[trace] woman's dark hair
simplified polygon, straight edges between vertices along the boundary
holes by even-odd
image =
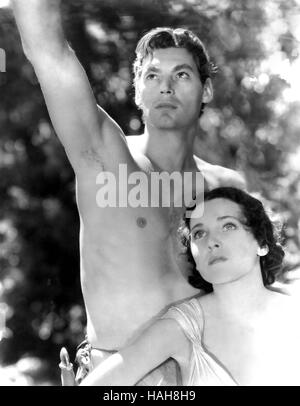
[[[264,208],[262,202],[245,192],[239,189],[231,187],[220,187],[204,193],[204,202],[219,198],[227,199],[239,205],[245,218],[244,226],[250,231],[258,243],[260,247],[268,246],[269,252],[264,256],[260,257],[260,262],[263,282],[266,287],[273,284],[282,271],[282,264],[284,256],[284,252],[280,242],[280,229],[271,221]],[[193,275],[190,276],[189,281],[192,285],[207,292],[211,292],[213,289],[211,284],[204,280],[196,269],[196,265],[192,256],[190,245],[190,218],[186,215],[184,225],[181,229],[182,240],[187,249],[188,261],[194,263],[193,271]],[[188,209],[190,211],[194,210],[195,206]]]
[[[200,79],[203,84],[216,71],[216,67],[210,62],[208,53],[201,40],[191,31],[187,29],[181,28],[174,29],[169,27],[158,27],[147,32],[139,41],[136,48],[136,58],[133,65],[134,77],[134,85],[137,86],[137,80],[141,74],[143,62],[147,56],[152,55],[154,50],[173,47],[178,48],[186,48],[192,55],[198,68]],[[205,105],[203,102],[200,115],[203,111]]]

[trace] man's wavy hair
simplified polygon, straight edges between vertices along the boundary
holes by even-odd
[[[282,273],[282,264],[284,256],[284,252],[280,242],[281,227],[272,222],[265,210],[261,201],[257,199],[245,192],[239,189],[231,187],[220,187],[204,193],[204,202],[219,198],[227,199],[239,205],[244,216],[245,222],[243,223],[244,227],[250,231],[258,243],[260,247],[268,246],[269,250],[265,256],[260,257],[260,264],[264,286],[271,286]],[[213,292],[212,284],[204,280],[198,271],[190,249],[190,218],[186,215],[183,227],[181,227],[180,231],[183,243],[187,249],[188,260],[193,264],[193,274],[188,278],[191,285],[197,288],[202,289],[207,292]],[[194,210],[196,206],[188,208],[189,211]]]
[[[191,53],[198,68],[200,79],[202,84],[216,72],[217,68],[210,61],[209,56],[205,47],[201,40],[191,31],[183,28],[158,27],[149,31],[142,37],[138,43],[135,51],[136,53],[136,58],[133,65],[134,79],[134,87],[137,88],[137,82],[141,75],[144,60],[150,55],[152,55],[154,50],[159,49],[163,49],[172,47],[179,48],[185,48]],[[204,102],[201,107],[200,115],[201,115],[205,106]]]

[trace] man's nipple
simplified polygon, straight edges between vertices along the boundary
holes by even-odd
[[[145,228],[147,224],[147,222],[146,218],[142,217],[138,217],[136,221],[137,224],[139,228]]]

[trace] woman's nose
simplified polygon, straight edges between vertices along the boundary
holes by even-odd
[[[208,242],[208,248],[211,250],[215,248],[219,248],[221,244],[220,240],[218,238],[214,237],[210,237],[209,241]]]

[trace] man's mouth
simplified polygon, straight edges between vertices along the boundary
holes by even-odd
[[[160,102],[162,103],[158,103],[156,106],[157,109],[169,108],[170,109],[175,109],[178,107],[175,104],[166,102]]]
[[[209,266],[213,265],[217,263],[226,261],[227,259],[228,258],[221,256],[217,256],[219,257],[214,257],[210,258],[209,262],[208,263]]]

